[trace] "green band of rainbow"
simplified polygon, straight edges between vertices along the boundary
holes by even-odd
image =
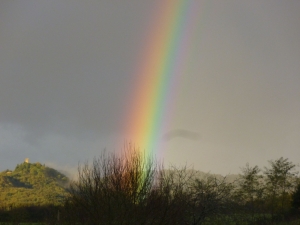
[[[190,39],[195,29],[195,18],[198,12],[195,11],[195,1],[191,0],[165,0],[160,2],[157,11],[155,11],[155,18],[147,36],[146,45],[142,52],[141,60],[138,64],[138,68],[136,74],[137,78],[137,82],[134,86],[133,103],[129,104],[131,108],[127,118],[126,133],[130,141],[134,142],[146,156],[151,155],[155,155],[162,149],[162,136],[172,119],[173,112],[172,111],[175,100],[176,91],[181,78],[185,74],[186,56],[191,49]]]

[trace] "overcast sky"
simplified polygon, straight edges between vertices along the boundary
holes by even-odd
[[[161,4],[161,0],[154,1],[128,0],[124,1],[94,0],[83,1],[79,0],[15,0],[11,1],[0,1],[0,170],[12,169],[27,157],[33,162],[41,162],[69,172],[77,167],[78,161],[91,160],[105,149],[113,151],[121,149],[120,143],[127,137],[121,131],[125,119],[124,113],[128,108],[136,77],[135,71],[141,49],[149,38],[145,36],[155,15],[154,9]],[[193,42],[193,52],[184,60],[189,60],[189,72],[182,76],[170,127],[165,136],[166,146],[164,157],[165,164],[190,165],[202,171],[225,174],[236,173],[248,162],[252,165],[267,166],[267,161],[276,159],[282,156],[300,164],[300,1],[264,0],[209,1],[194,0],[199,2],[199,15],[194,17],[200,21],[191,21],[197,28]]]

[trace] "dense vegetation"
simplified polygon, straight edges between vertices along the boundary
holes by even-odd
[[[300,223],[299,218],[300,207],[299,202],[299,195],[300,191],[299,180],[294,164],[287,159],[281,158],[269,162],[269,166],[262,170],[256,166],[252,167],[247,164],[239,178],[229,183],[227,179],[209,175],[200,178],[192,170],[173,168],[167,170],[150,159],[146,159],[136,151],[129,147],[122,156],[110,155],[102,155],[99,159],[95,159],[92,165],[86,164],[79,168],[78,180],[71,183],[69,196],[64,207],[63,218],[66,223],[73,224],[145,224],[182,225],[187,224],[196,225],[203,224],[207,225],[218,224],[242,225],[263,224],[282,224]]]
[[[146,158],[129,145],[122,155],[108,154],[103,154],[90,164],[86,163],[78,167],[78,179],[68,183],[68,195],[63,187],[68,181],[66,177],[55,170],[44,166],[38,163],[32,164],[25,163],[18,165],[14,171],[5,171],[1,173],[1,200],[2,206],[12,202],[19,207],[9,208],[3,208],[0,214],[0,221],[5,221],[24,222],[36,222],[41,221],[50,223],[73,224],[107,224],[154,225],[158,224],[167,225],[197,225],[228,224],[233,225],[278,224],[300,224],[300,186],[299,177],[295,169],[295,165],[287,159],[281,158],[269,162],[269,167],[261,169],[256,166],[251,167],[247,164],[242,170],[240,175],[234,180],[224,177],[211,175],[201,176],[196,171],[174,167],[167,169],[150,158]],[[14,194],[8,197],[8,193],[18,193],[19,197]],[[34,197],[34,190],[38,190],[35,196],[40,195],[40,197]]]

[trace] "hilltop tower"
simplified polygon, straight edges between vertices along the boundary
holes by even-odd
[[[29,158],[25,158],[24,162],[27,163],[29,163]]]

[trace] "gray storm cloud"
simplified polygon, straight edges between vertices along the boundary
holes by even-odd
[[[122,132],[127,112],[133,97],[138,77],[137,71],[147,59],[140,57],[146,46],[151,47],[152,36],[160,34],[149,34],[149,27],[158,17],[157,9],[161,9],[162,0],[145,1],[137,0],[120,1],[78,0],[16,0],[12,1],[0,1],[0,171],[20,163],[27,157],[32,161],[51,162],[55,165],[67,165],[75,168],[79,160],[91,159],[106,147],[110,149],[120,149],[114,144],[128,138]],[[300,62],[300,26],[300,1],[260,0],[243,0],[221,1],[199,0],[193,2],[193,14],[185,17],[192,26],[185,27],[191,42],[192,50],[180,45],[182,54],[176,60],[183,56],[186,63],[182,68],[182,76],[173,84],[177,89],[174,100],[169,121],[165,121],[169,131],[162,138],[167,148],[175,151],[165,151],[165,161],[174,163],[187,162],[194,164],[196,168],[216,172],[235,172],[247,162],[264,166],[267,160],[282,156],[300,162],[299,150],[300,146]]]
[[[173,130],[172,130],[163,135],[162,139],[166,141],[169,141],[175,138],[182,138],[191,140],[195,141],[200,139],[200,135],[196,132],[191,131],[183,129],[175,129]]]

